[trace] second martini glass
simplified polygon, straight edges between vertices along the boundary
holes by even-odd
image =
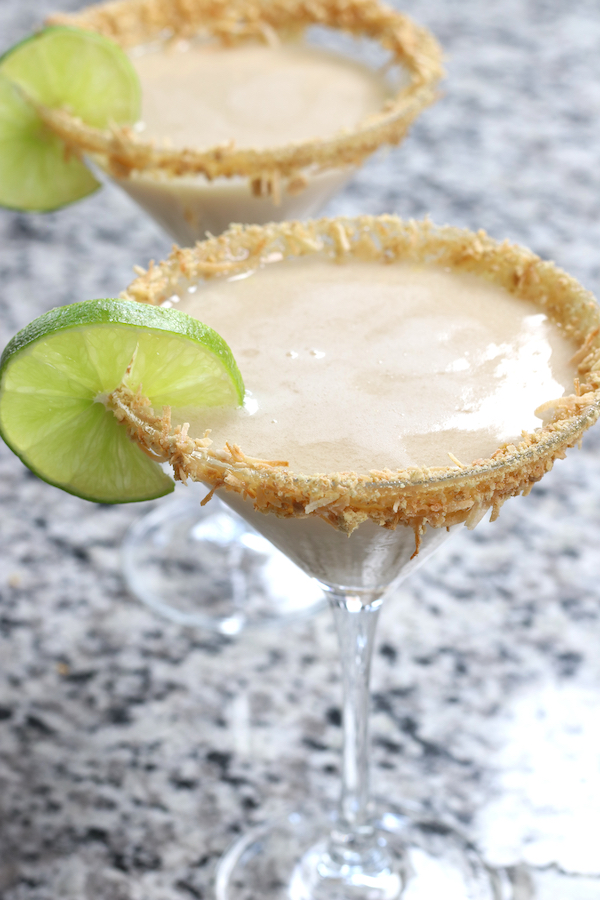
[[[55,15],[50,22],[96,31],[129,51],[142,83],[142,115],[151,131],[147,139],[137,126],[104,131],[88,126],[64,110],[45,110],[45,121],[75,152],[93,159],[183,246],[223,230],[232,222],[261,223],[314,215],[365,159],[382,146],[399,144],[418,115],[437,98],[437,84],[442,76],[441,51],[432,35],[402,14],[374,0],[316,0],[310,4],[297,0],[221,0],[213,3],[197,0],[176,4],[169,0],[115,0],[88,7],[76,15]],[[362,99],[361,85],[371,85]]]
[[[206,4],[198,0],[174,8],[171,0],[120,0],[92,6],[75,15],[55,16],[52,21],[98,31],[139,57],[152,61],[152,51],[186,45],[220,49],[216,62],[235,64],[235,49],[256,46],[294,49],[333,46],[340,60],[350,60],[359,48],[374,65],[361,60],[355,73],[368,80],[378,79],[384,92],[380,107],[342,132],[301,140],[288,138],[284,128],[279,145],[254,149],[231,143],[206,148],[169,146],[143,139],[143,132],[119,128],[110,133],[87,127],[64,111],[47,111],[48,122],[74,150],[92,159],[176,240],[186,245],[225,228],[232,222],[263,222],[314,215],[373,151],[386,144],[399,144],[420,112],[434,100],[441,73],[441,51],[431,35],[401,14],[373,0],[318,0],[314,3],[230,0],[226,3]],[[218,502],[199,511],[200,496],[166,504],[133,525],[122,547],[123,569],[130,589],[152,607],[175,621],[233,635],[250,625],[265,625],[305,614],[323,605],[322,592],[262,537]],[[281,103],[270,113],[268,101],[251,98],[271,132],[281,118]],[[169,83],[159,84],[171,106]],[[324,96],[329,89],[326,79],[316,90]],[[192,118],[187,107],[181,110],[185,120]],[[153,88],[142,79],[143,94]]]
[[[339,637],[344,689],[344,734],[341,799],[337,810],[329,816],[317,803],[260,827],[242,837],[221,860],[216,879],[217,900],[429,900],[502,900],[510,896],[510,885],[501,872],[491,872],[468,841],[443,822],[418,819],[387,800],[381,806],[371,802],[368,775],[368,717],[369,675],[376,623],[385,593],[394,580],[405,577],[461,523],[473,528],[488,510],[495,517],[506,498],[527,492],[600,416],[600,313],[592,296],[561,271],[520,248],[494,242],[481,233],[436,228],[429,223],[402,223],[393,217],[365,218],[237,230],[174,257],[130,286],[124,297],[158,304],[204,276],[216,262],[228,263],[231,274],[254,270],[274,260],[283,267],[297,257],[322,255],[334,272],[348,260],[376,263],[393,272],[396,263],[475,275],[536,306],[533,319],[548,317],[555,329],[578,348],[571,364],[574,392],[559,399],[547,397],[545,425],[499,446],[489,457],[468,464],[371,471],[366,474],[300,475],[276,463],[248,458],[238,447],[212,451],[205,440],[189,438],[187,430],[171,429],[127,388],[118,389],[109,400],[118,417],[127,423],[132,437],[158,458],[171,460],[178,475],[228,489],[224,499],[320,582],[329,600]],[[530,385],[513,385],[513,405]],[[438,311],[447,328],[445,297],[440,298]],[[390,422],[379,422],[382,438],[389,432]],[[345,312],[348,292],[337,292]],[[356,352],[368,352],[359,336]],[[205,413],[204,424],[211,425],[215,416]],[[458,372],[461,356],[448,371]],[[337,382],[327,384],[335,398]],[[274,337],[265,334],[265,348]],[[496,353],[497,345],[483,345]]]

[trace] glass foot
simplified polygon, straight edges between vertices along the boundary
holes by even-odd
[[[204,508],[197,499],[172,500],[133,524],[126,535],[122,547],[122,567],[126,582],[132,593],[160,614],[180,624],[194,626],[227,635],[235,635],[246,628],[281,624],[317,611],[326,606],[323,592],[317,582],[305,574],[269,542],[223,505],[216,497]]]
[[[508,873],[487,867],[474,848],[458,834],[443,824],[416,819],[397,807],[373,818],[372,851],[366,866],[340,865],[335,859],[332,866],[331,841],[325,836],[336,828],[333,818],[309,812],[297,812],[251,831],[235,843],[221,860],[217,868],[215,889],[217,900],[358,900],[518,900],[529,900],[531,893],[515,893]]]

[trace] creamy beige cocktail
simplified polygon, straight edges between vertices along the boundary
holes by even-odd
[[[194,147],[204,150],[221,145],[262,149],[315,139],[328,139],[377,113],[392,93],[383,76],[339,54],[300,44],[275,45],[255,44],[226,49],[206,42],[181,41],[141,50],[132,57],[142,88],[142,118],[136,130],[143,138],[176,148]],[[316,172],[289,185],[278,199],[257,197],[247,180],[218,178],[211,182],[192,176],[176,179],[133,173],[129,178],[117,180],[121,187],[182,243],[188,243],[208,230],[218,234],[232,221],[249,222],[311,215],[351,177],[350,168]]]
[[[164,302],[196,317],[225,337],[243,372],[247,393],[245,410],[211,411],[209,427],[216,447],[233,441],[254,457],[286,459],[292,473],[350,471],[365,474],[374,469],[450,465],[449,453],[463,462],[489,457],[501,444],[543,424],[534,412],[544,401],[573,391],[573,346],[540,309],[471,274],[400,263],[390,267],[356,260],[340,265],[321,258],[310,257],[289,262],[268,264],[246,277],[220,278],[184,291]],[[200,437],[208,424],[201,412],[190,432]]]
[[[183,40],[139,49],[130,55],[142,85],[142,120],[138,128],[145,136],[160,143],[167,141],[177,148],[194,147],[205,149],[230,142],[259,149],[317,138],[330,138],[343,129],[351,129],[364,119],[378,111],[391,93],[382,75],[353,60],[321,48],[291,43],[271,45],[254,43],[227,49],[213,43]]]
[[[142,82],[143,119],[134,130],[117,129],[111,134],[87,127],[65,112],[47,111],[47,121],[76,152],[90,155],[179,241],[188,245],[208,230],[217,234],[232,221],[259,222],[311,215],[342,185],[354,169],[381,145],[399,143],[418,114],[436,98],[436,86],[442,74],[439,49],[433,37],[401,15],[372,0],[318,0],[309,6],[293,0],[207,3],[195,0],[177,9],[167,0],[121,0],[91,7],[74,16],[55,16],[52,21],[97,30],[129,50]],[[311,26],[325,27],[338,37],[342,33],[377,47],[386,71],[312,45]]]
[[[495,513],[505,498],[529,487],[573,438],[571,431],[583,410],[596,416],[600,362],[592,355],[580,371],[574,356],[586,335],[592,342],[598,314],[592,300],[557,270],[523,251],[462,232],[388,219],[294,225],[236,232],[197,251],[182,251],[130,287],[128,297],[179,306],[214,327],[229,342],[243,373],[248,393],[244,409],[205,412],[190,433],[199,438],[210,427],[214,450],[196,445],[197,477],[230,489],[225,498],[301,566],[326,582],[370,586],[382,584],[405,564],[422,537],[433,546],[444,533],[431,528],[464,521],[473,525],[490,507]],[[258,518],[253,508],[277,515]],[[173,412],[178,421],[188,411]]]

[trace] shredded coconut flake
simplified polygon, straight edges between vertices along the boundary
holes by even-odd
[[[505,443],[488,458],[465,464],[454,458],[452,466],[375,471],[365,475],[345,473],[295,475],[287,471],[285,460],[260,460],[246,456],[241,447],[228,443],[223,450],[213,449],[209,436],[193,440],[181,428],[172,426],[168,410],[157,417],[143,397],[122,386],[107,401],[121,421],[125,422],[133,439],[158,459],[170,460],[177,478],[198,480],[251,499],[256,510],[284,517],[317,516],[349,534],[367,518],[389,529],[405,524],[415,529],[418,544],[424,527],[446,527],[463,522],[472,527],[489,508],[493,521],[507,498],[528,491],[600,416],[600,313],[593,296],[551,262],[543,261],[528,250],[461,229],[434,226],[429,220],[404,222],[393,216],[370,217],[366,216],[245,227],[234,226],[225,234],[198,244],[193,250],[175,250],[165,262],[152,266],[123,293],[124,298],[158,305],[175,290],[182,277],[203,280],[226,271],[231,273],[251,269],[275,254],[284,259],[318,253],[333,259],[355,258],[388,264],[401,260],[472,272],[539,306],[586,351],[578,367],[579,390],[575,385],[571,395],[543,404],[544,426],[533,433],[523,433],[518,444]],[[340,240],[343,233],[344,253],[340,258]]]
[[[437,84],[443,76],[441,49],[431,34],[402,14],[372,0],[230,0],[113,0],[88,7],[76,15],[59,14],[51,17],[48,23],[68,25],[101,33],[127,49],[165,39],[189,38],[202,32],[228,47],[255,39],[271,44],[282,42],[316,24],[335,28],[351,35],[376,41],[391,54],[390,64],[402,66],[410,81],[382,106],[381,111],[345,133],[326,140],[314,140],[262,150],[236,148],[231,142],[201,152],[193,148],[178,150],[143,140],[142,135],[130,127],[114,127],[105,131],[90,127],[67,111],[40,107],[40,113],[47,125],[61,137],[74,154],[98,154],[115,177],[124,178],[134,171],[161,172],[174,176],[203,173],[207,178],[243,176],[249,179],[255,195],[272,197],[277,204],[282,194],[284,178],[291,193],[298,193],[303,186],[302,170],[312,167],[323,169],[358,165],[383,144],[398,145],[420,113],[437,99]]]

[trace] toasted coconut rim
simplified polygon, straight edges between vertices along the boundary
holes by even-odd
[[[61,24],[97,31],[127,49],[159,40],[192,37],[201,32],[229,47],[245,40],[282,40],[299,34],[312,25],[326,25],[357,37],[370,37],[391,53],[390,64],[402,65],[411,82],[383,105],[382,109],[349,131],[325,140],[314,140],[261,150],[224,145],[205,150],[160,148],[155,143],[144,141],[130,128],[121,126],[105,132],[89,126],[65,110],[42,108],[40,112],[48,126],[61,137],[74,152],[98,155],[115,177],[127,177],[132,171],[176,176],[202,174],[208,178],[242,176],[252,179],[257,193],[277,193],[280,177],[290,178],[309,167],[327,168],[357,165],[383,144],[399,144],[418,115],[436,99],[436,86],[443,74],[440,48],[431,34],[403,15],[371,0],[236,0],[117,0],[92,6],[75,15],[57,14],[49,19],[49,24]],[[274,182],[271,192],[264,188]]]
[[[523,432],[518,442],[502,444],[490,458],[453,466],[374,471],[368,473],[294,474],[279,462],[248,458],[240,447],[228,443],[223,450],[214,450],[207,435],[199,439],[190,438],[185,425],[172,426],[169,409],[157,416],[144,398],[119,387],[110,400],[117,416],[128,424],[131,436],[158,459],[171,461],[177,480],[189,478],[234,491],[252,502],[256,510],[284,517],[317,515],[349,534],[366,518],[392,529],[401,524],[411,526],[418,535],[425,526],[442,527],[463,522],[472,528],[490,508],[494,519],[506,498],[528,491],[600,416],[600,312],[594,297],[565,272],[522,247],[492,240],[484,233],[433,225],[429,220],[404,222],[393,216],[367,216],[231,228],[224,234],[197,244],[194,249],[175,249],[166,261],[148,268],[123,292],[122,298],[159,305],[183,285],[254,268],[277,257],[284,260],[316,253],[341,263],[351,259],[389,264],[406,262],[448,267],[458,272],[471,272],[538,306],[580,348],[573,359],[577,372],[572,394],[546,405],[547,423],[533,433]]]

